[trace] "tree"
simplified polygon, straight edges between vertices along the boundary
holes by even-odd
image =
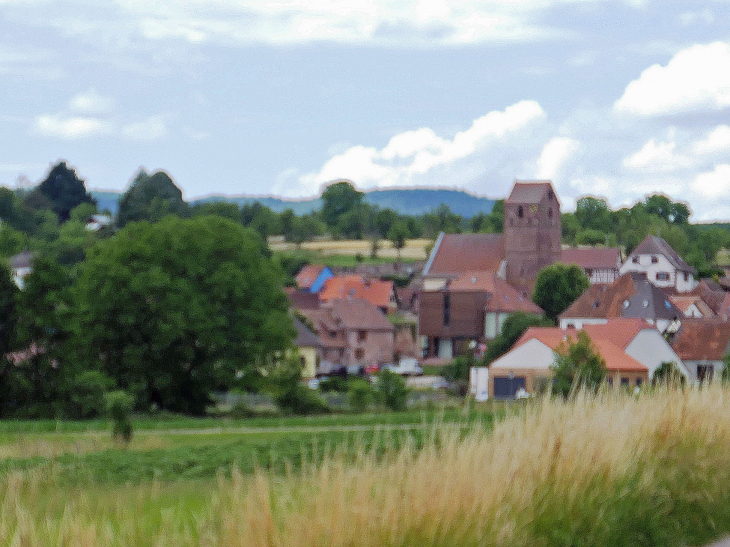
[[[267,248],[258,234],[224,218],[214,216],[185,219],[169,216],[155,224],[137,223],[128,225],[112,238],[102,241],[89,253],[77,279],[75,332],[79,350],[91,368],[98,367],[117,382],[118,387],[133,393],[141,405],[155,403],[163,408],[195,414],[203,414],[212,390],[232,387],[238,372],[267,367],[286,349],[294,334],[282,283],[283,275],[267,255]]]
[[[391,244],[397,251],[397,269],[399,268],[401,259],[401,251],[405,246],[408,235],[407,227],[404,222],[398,221],[393,224],[388,232],[387,237]]]
[[[609,206],[605,200],[588,196],[578,199],[576,206],[575,216],[583,229],[593,229],[605,232],[611,229],[611,212]]]
[[[342,180],[329,185],[323,192],[321,198],[323,203],[321,211],[322,218],[328,228],[332,228],[338,225],[341,217],[347,213],[352,211],[362,204],[364,193],[356,190],[351,182]]]
[[[145,220],[155,222],[169,214],[174,214],[180,216],[186,216],[188,209],[187,203],[182,199],[182,192],[174,183],[168,174],[163,171],[158,171],[149,176],[145,170],[140,170],[129,188],[120,198],[117,216],[117,225],[121,228],[130,222],[141,221]]]
[[[684,385],[685,381],[686,381],[684,376],[680,371],[677,365],[674,361],[664,361],[653,372],[651,380],[653,385],[658,385],[673,386]]]
[[[10,269],[4,264],[0,264],[0,417],[5,417],[8,413],[18,402],[16,395],[19,391],[15,376],[15,365],[9,361],[8,355],[13,348],[15,336],[14,328],[16,321],[16,301],[18,289],[10,275]]]
[[[45,180],[41,182],[36,191],[44,196],[50,204],[53,211],[62,223],[69,219],[71,210],[82,203],[88,203],[96,206],[96,202],[91,195],[87,193],[84,181],[79,178],[74,169],[67,167],[66,162],[58,162],[51,170]]]
[[[490,342],[482,359],[483,363],[487,365],[509,351],[515,343],[530,326],[552,326],[553,322],[549,319],[542,316],[525,312],[516,312],[509,315],[504,322],[500,333]]]
[[[591,285],[583,269],[574,264],[568,265],[557,262],[542,269],[538,274],[533,292],[532,299],[534,303],[542,308],[551,320],[556,321],[559,314],[563,311]]]
[[[594,350],[589,337],[585,331],[578,331],[576,342],[562,343],[556,350],[556,359],[551,368],[554,374],[553,383],[553,392],[566,398],[575,386],[593,391],[597,389],[606,376],[606,366],[604,358]]]
[[[398,411],[405,410],[407,402],[408,390],[405,380],[401,376],[396,373],[386,369],[379,372],[376,388],[379,397],[385,407],[391,410]]]

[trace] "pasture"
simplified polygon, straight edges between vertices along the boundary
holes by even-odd
[[[370,240],[327,240],[305,241],[299,248],[303,250],[319,253],[325,257],[338,256],[350,256],[361,255],[366,258],[370,256],[372,244]],[[405,246],[401,251],[401,257],[402,261],[426,260],[428,256],[427,251],[433,244],[434,240],[422,238],[423,239],[408,239]],[[391,242],[385,239],[380,239],[377,257],[383,261],[391,262],[397,259],[397,250],[393,247]],[[272,251],[293,251],[298,249],[295,244],[284,241],[282,237],[272,237],[268,242]]]
[[[23,432],[20,424],[3,423],[0,432],[0,545],[127,545],[294,546],[551,546],[699,545],[730,530],[730,418],[725,410],[730,404],[730,391],[716,385],[700,389],[648,392],[635,396],[609,391],[595,396],[579,395],[571,402],[546,398],[507,406],[312,418],[274,418],[256,421],[232,421],[216,427],[204,420],[177,419],[135,423],[135,435],[129,446],[115,445],[108,437],[104,423],[41,425],[34,433]]]

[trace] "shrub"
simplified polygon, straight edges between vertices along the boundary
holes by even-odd
[[[348,391],[348,384],[347,379],[341,376],[331,376],[320,381],[319,386],[320,391],[324,393],[331,392],[344,392]]]
[[[553,388],[554,393],[567,397],[576,385],[594,392],[606,377],[606,367],[604,359],[593,349],[589,336],[583,331],[579,331],[577,337],[577,341],[566,344],[562,343],[557,349],[556,361],[551,367],[554,373]]]
[[[132,434],[132,428],[129,416],[134,405],[134,397],[123,390],[116,390],[106,394],[106,406],[109,414],[113,421],[113,425],[112,436],[117,440],[121,440],[127,443],[131,440]]]
[[[348,404],[352,410],[359,413],[364,412],[374,399],[374,390],[369,381],[361,379],[357,379],[350,382],[348,390]]]
[[[653,373],[651,381],[654,386],[658,385],[679,386],[684,385],[685,381],[686,381],[684,375],[682,374],[674,361],[663,361],[660,365]]]
[[[105,398],[106,392],[114,386],[114,381],[100,371],[92,370],[87,370],[77,375],[69,389],[68,398],[69,400],[67,414],[74,419],[87,419],[96,417],[101,415],[106,411],[105,402]]]
[[[380,372],[377,385],[377,392],[380,399],[386,408],[396,411],[404,410],[406,407],[408,392],[405,380],[399,375],[387,369]]]

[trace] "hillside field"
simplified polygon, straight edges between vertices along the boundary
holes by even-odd
[[[359,254],[366,258],[370,256],[372,244],[370,240],[323,240],[306,242],[301,245],[302,250],[312,251],[320,253],[324,256],[346,255],[353,256]],[[401,251],[401,257],[403,261],[424,260],[428,258],[427,250],[433,246],[434,240],[422,238],[423,239],[410,239],[406,241],[406,245]],[[397,251],[388,240],[383,239],[378,241],[380,247],[377,254],[378,258],[393,261],[397,258]],[[282,237],[273,237],[268,240],[271,251],[292,251],[298,249],[295,244],[284,241]]]

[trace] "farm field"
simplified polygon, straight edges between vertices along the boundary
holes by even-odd
[[[341,255],[347,255],[354,256],[359,254],[365,257],[369,257],[372,245],[370,240],[328,240],[303,242],[300,249],[320,253],[324,256]],[[434,240],[422,238],[424,239],[410,239],[406,241],[406,245],[401,251],[401,259],[405,261],[411,260],[426,260],[428,256],[426,251],[433,245]],[[397,251],[388,240],[383,239],[379,241],[380,248],[378,252],[378,258],[385,261],[394,261],[397,257]],[[269,246],[272,251],[292,251],[297,249],[296,245],[285,241],[281,238],[269,238]]]
[[[62,426],[59,431],[21,434],[7,427],[0,435],[2,466],[0,473],[0,545],[74,545],[349,546],[546,546],[701,545],[730,531],[730,453],[730,418],[724,410],[730,403],[730,392],[717,385],[708,388],[653,392],[635,396],[607,393],[594,397],[580,394],[573,403],[546,399],[511,405],[508,413],[492,406],[449,413],[422,411],[420,423],[411,422],[416,413],[391,414],[391,424],[299,422],[211,430],[186,427],[138,430],[128,448],[113,445],[99,421],[84,431]],[[493,423],[494,410],[501,416]]]

